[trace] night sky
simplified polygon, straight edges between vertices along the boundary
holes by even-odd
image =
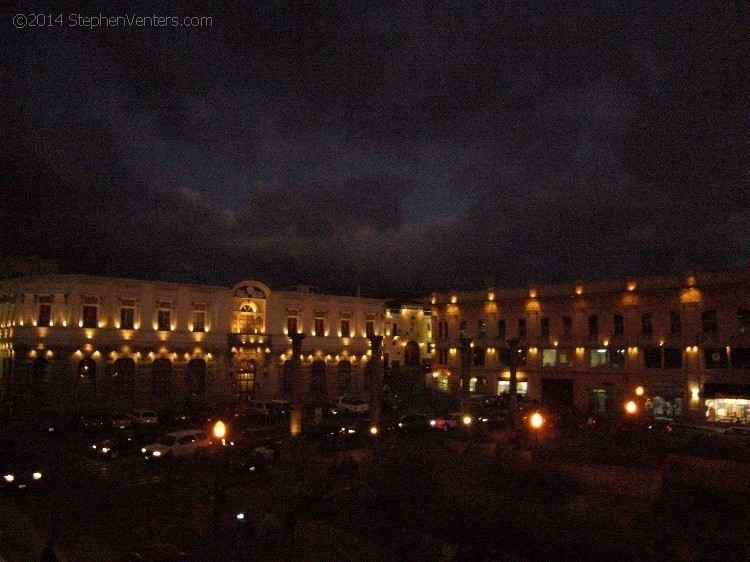
[[[241,279],[256,278],[277,289],[299,281],[336,293],[402,297],[434,291],[744,267],[750,257],[750,19],[747,2],[630,2],[598,0],[589,2],[436,2],[248,3],[230,8],[202,2],[77,4],[75,8],[13,7],[3,9],[0,56],[0,253],[57,259],[63,272],[228,285]],[[84,27],[70,25],[70,15],[209,16],[211,27]],[[12,18],[16,14],[62,14],[64,25],[17,29]]]

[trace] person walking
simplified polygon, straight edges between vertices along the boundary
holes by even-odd
[[[40,562],[60,562],[60,560],[56,553],[54,546],[54,541],[51,539],[49,539],[42,550],[40,558]]]
[[[261,531],[263,548],[266,550],[275,550],[277,543],[278,520],[271,507],[269,507],[266,512],[266,513],[261,522]]]
[[[289,555],[293,551],[295,546],[296,524],[296,514],[294,510],[290,508],[286,512],[282,522],[281,549],[285,549]]]

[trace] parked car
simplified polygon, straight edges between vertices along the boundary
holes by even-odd
[[[415,414],[407,414],[401,417],[397,425],[398,429],[403,432],[416,433],[425,432],[431,429],[430,418],[425,414],[413,413]]]
[[[137,408],[139,409],[134,409],[130,415],[131,422],[135,425],[142,426],[155,425],[159,423],[159,419],[157,413],[151,409]]]
[[[0,473],[2,477],[0,484],[4,493],[28,489],[40,485],[43,474],[40,458],[36,453],[24,447],[17,441],[13,439],[4,439],[0,444]]]
[[[122,559],[123,562],[186,562],[190,559],[187,551],[177,546],[165,543],[153,543],[134,550],[125,555]]]
[[[112,429],[118,430],[122,430],[130,428],[132,424],[131,418],[127,415],[123,413],[119,412],[114,412],[110,417],[111,425]]]
[[[111,428],[111,421],[110,417],[103,414],[83,414],[75,418],[73,422],[75,429],[91,434],[103,432]]]
[[[256,458],[261,459],[265,461],[274,462],[278,460],[281,448],[282,442],[280,441],[275,441],[275,442],[263,445],[256,447],[253,451]]]
[[[341,396],[336,401],[336,405],[340,411],[355,414],[361,414],[368,413],[370,409],[370,405],[366,400],[355,398],[348,396]]]
[[[445,431],[459,427],[463,415],[459,412],[454,412],[440,416],[439,416],[430,420],[430,426],[434,429]]]
[[[37,414],[36,421],[37,429],[44,434],[53,434],[61,432],[64,428],[65,424],[61,415],[57,412],[53,410],[42,410]]]
[[[248,415],[264,418],[282,418],[288,416],[290,411],[290,401],[279,399],[270,399],[268,400],[254,400],[250,402],[248,410]]]
[[[168,433],[163,436],[156,442],[143,447],[141,452],[146,460],[165,460],[208,451],[211,446],[211,442],[206,432],[200,429],[186,430]]]
[[[139,445],[135,435],[132,431],[120,431],[107,438],[91,444],[91,449],[94,455],[98,458],[107,459],[115,459],[122,456],[131,455],[136,453]]]

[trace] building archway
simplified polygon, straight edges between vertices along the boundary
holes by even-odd
[[[87,357],[78,362],[77,372],[80,381],[85,384],[91,384],[94,388],[96,385],[96,378],[97,366],[95,361],[91,357]]]
[[[351,388],[351,383],[352,365],[350,361],[346,360],[343,360],[338,363],[338,391],[344,394],[350,392]]]
[[[238,388],[238,396],[241,401],[248,401],[252,399],[254,395],[254,388],[255,378],[257,371],[257,362],[253,359],[243,359],[240,362],[236,378],[236,384]]]
[[[404,365],[410,367],[419,366],[420,362],[420,352],[418,343],[412,340],[410,340],[406,345],[404,349]]]
[[[326,391],[326,363],[322,360],[314,360],[311,366],[311,385],[310,390],[313,395],[325,395]]]

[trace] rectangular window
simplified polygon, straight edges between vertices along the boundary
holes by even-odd
[[[737,308],[738,326],[738,330],[740,334],[750,333],[750,309]]]
[[[39,305],[37,322],[37,326],[51,326],[52,322],[51,318],[52,302],[53,299],[51,295],[45,296],[39,296],[38,299]]]
[[[550,334],[550,321],[549,317],[542,317],[541,320],[541,336],[544,338],[549,338]]]
[[[718,332],[718,328],[717,315],[716,310],[707,310],[702,313],[702,331],[705,333],[714,333]]]
[[[573,328],[573,324],[572,317],[568,316],[563,316],[563,337],[568,338],[572,337]]]
[[[525,338],[527,333],[527,323],[525,318],[520,318],[518,321],[518,337],[521,339]]]
[[[614,314],[614,336],[623,336],[625,332],[624,327],[624,316],[620,314]]]
[[[473,350],[473,364],[476,366],[483,366],[485,363],[485,348],[475,347]]]
[[[705,364],[706,368],[728,368],[728,356],[726,348],[705,348]]]
[[[321,316],[317,316],[314,321],[314,336],[325,336],[325,318]]]
[[[682,353],[683,353],[681,348],[672,348],[666,347],[663,349],[664,359],[664,367],[668,369],[674,369],[682,367]]]
[[[669,311],[670,321],[670,335],[680,335],[682,331],[681,314],[677,311]]]
[[[366,318],[365,325],[365,335],[369,337],[370,336],[374,335],[374,330],[375,322],[374,315],[368,314]]]
[[[653,334],[653,328],[652,313],[645,313],[641,315],[642,331],[642,335],[650,338]]]
[[[459,337],[462,338],[466,338],[467,336],[467,323],[465,320],[461,320],[459,326]]]
[[[590,367],[623,367],[625,362],[625,349],[613,348],[590,349]]]
[[[478,332],[478,338],[485,338],[486,336],[486,321],[483,319],[479,319],[477,324]]]
[[[498,380],[498,395],[505,394],[509,392],[510,386],[510,381],[506,380]],[[528,386],[528,381],[517,381],[517,394],[524,396],[527,394]]]
[[[439,350],[438,356],[438,361],[440,365],[447,365],[448,361],[448,349],[446,348],[442,348],[440,349]]]
[[[340,323],[341,329],[341,337],[350,337],[351,332],[350,325],[350,319],[346,318],[342,318]]]
[[[660,347],[644,347],[644,364],[646,368],[662,368],[662,356]]]
[[[506,337],[506,320],[501,318],[498,322],[498,338],[503,341]]]
[[[159,305],[157,321],[157,331],[171,331],[171,311],[172,305],[168,302],[160,302]]]
[[[542,367],[552,367],[556,366],[557,360],[557,348],[546,348],[542,350]]]
[[[287,317],[287,335],[296,334],[298,331],[298,320],[296,315],[291,315]]]
[[[84,298],[83,301],[82,327],[87,328],[98,328],[98,299],[91,297],[93,298]]]
[[[192,312],[192,332],[205,332],[206,304],[194,304]]]
[[[129,330],[134,329],[134,322],[135,300],[121,300],[120,321],[120,329],[127,329]]]
[[[589,337],[597,337],[599,333],[598,322],[598,315],[592,315],[588,317],[589,333]]]
[[[558,366],[571,366],[573,359],[573,350],[570,349],[560,348],[557,353],[557,362]]]

